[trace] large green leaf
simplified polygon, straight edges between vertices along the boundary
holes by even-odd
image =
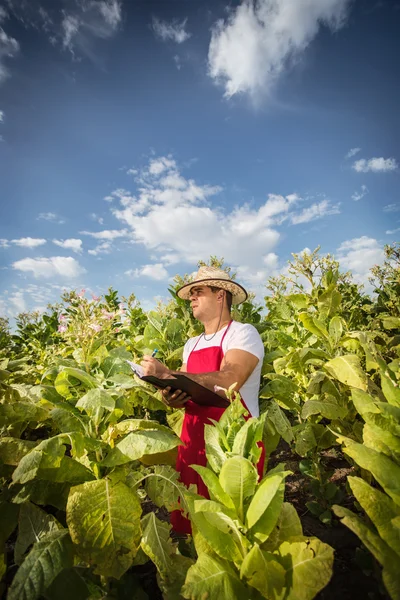
[[[156,506],[160,507],[165,506],[169,512],[179,508],[179,498],[182,494],[182,484],[178,481],[179,473],[173,468],[167,465],[156,465],[154,468],[154,474],[152,474],[146,478],[145,487],[147,493]]]
[[[36,446],[37,446],[38,442],[29,441],[11,437],[4,437],[0,439],[0,458],[3,463],[7,465],[17,466],[22,458],[28,453]]]
[[[277,549],[283,541],[288,541],[292,538],[303,535],[302,525],[297,513],[293,505],[287,502],[284,502],[276,525],[268,539],[263,546],[268,550],[273,550]]]
[[[112,426],[113,432],[113,437],[125,435],[131,432],[141,430],[158,430],[165,431],[170,434],[172,430],[168,427],[159,423],[159,422],[154,420],[136,419],[126,419]]]
[[[166,452],[182,444],[179,438],[170,431],[156,430],[148,430],[142,431],[138,430],[129,434],[112,449],[101,464],[108,467],[111,467],[127,463],[131,461],[140,459],[144,456]]]
[[[117,374],[124,374],[131,375],[132,371],[126,360],[121,358],[117,356],[107,356],[102,362],[100,367],[103,372],[106,379],[107,379]]]
[[[337,357],[327,362],[324,367],[332,377],[347,385],[366,391],[367,387],[367,377],[361,367],[360,360],[357,355],[350,354]]]
[[[40,541],[46,535],[61,528],[54,516],[52,516],[30,502],[21,505],[20,509],[18,527],[18,536],[15,544],[14,553],[14,559],[16,564],[21,564],[24,555],[27,549],[33,544]]]
[[[253,528],[269,508],[283,481],[287,475],[291,473],[290,471],[284,471],[284,465],[280,464],[267,474],[258,486],[246,513],[246,525],[249,529]],[[269,529],[268,534],[271,532],[276,523],[280,513],[283,501],[283,493],[282,495],[281,502],[275,514],[271,514],[271,519],[272,523],[263,523]]]
[[[154,512],[150,512],[142,518],[142,534],[141,547],[147,555],[153,562],[156,566],[159,572],[163,577],[167,578],[173,567],[172,562],[172,556],[175,550],[170,539],[170,525],[161,521],[155,516]]]
[[[245,500],[254,494],[258,476],[257,471],[249,460],[243,457],[235,456],[226,460],[222,467],[219,477],[219,481],[223,489],[231,498],[236,508],[239,519],[244,523],[244,508]]]
[[[222,467],[226,460],[226,454],[221,446],[219,433],[217,428],[213,425],[205,425],[204,432],[205,443],[205,447],[207,459],[210,465],[215,472],[218,473],[220,472]],[[222,423],[220,423],[222,428]]]
[[[65,402],[64,401],[63,405],[59,405],[55,408],[51,410],[50,415],[60,432],[66,433],[75,432],[86,433],[86,426],[89,420],[87,416],[81,414],[79,410]]]
[[[362,468],[370,471],[377,481],[395,502],[400,506],[400,466],[395,463],[386,456],[364,445],[349,440],[345,442],[347,444],[343,451],[347,454]]]
[[[343,327],[342,320],[339,316],[335,316],[330,320],[329,325],[329,335],[332,340],[333,340],[335,345],[337,345],[341,338],[343,333]]]
[[[107,577],[120,578],[126,570],[130,567],[140,545],[141,533],[140,517],[141,513],[141,507],[136,493],[121,481],[114,483],[106,478],[101,480],[84,483],[71,489],[67,507],[67,523],[77,552],[82,559],[95,567],[95,572]]]
[[[35,600],[44,594],[45,591],[50,585],[56,577],[63,569],[72,567],[73,563],[73,546],[67,529],[61,529],[48,534],[40,541],[35,544],[30,552],[17,572],[9,590],[7,600]]]
[[[230,495],[226,493],[221,484],[216,474],[209,468],[198,465],[190,465],[197,473],[199,473],[205,485],[207,486],[209,494],[212,499],[216,500],[221,503],[229,509],[234,509],[235,506]]]
[[[302,456],[306,456],[306,454],[317,446],[317,441],[315,436],[313,427],[311,423],[303,423],[292,428],[296,440],[295,449],[296,453]]]
[[[26,402],[19,401],[8,404],[0,404],[0,427],[1,427],[18,423],[41,422],[46,420],[49,416],[47,410],[39,406]]]
[[[276,559],[274,554],[261,550],[256,543],[244,559],[240,569],[240,578],[246,580],[248,584],[258,590],[264,598],[273,599],[280,597],[284,586],[286,573],[284,568]]]
[[[268,404],[267,409],[267,421],[270,420],[273,424],[276,430],[285,441],[289,444],[293,439],[293,433],[291,425],[289,420],[286,415],[275,401],[271,400]]]
[[[299,319],[302,323],[305,328],[312,333],[318,337],[326,340],[330,337],[327,330],[323,323],[316,318],[312,316],[305,312],[300,314],[299,315]]]
[[[381,372],[381,380],[382,390],[388,402],[393,406],[400,407],[400,391],[399,384],[394,382],[387,373]]]
[[[380,427],[376,426],[372,423],[367,422],[364,426],[363,431],[363,441],[365,446],[382,453],[391,458],[397,463],[400,464],[400,437],[394,435],[389,431],[384,430]]]
[[[0,501],[0,552],[2,552],[5,543],[16,527],[18,522],[19,506],[15,504],[10,502]]]
[[[99,413],[103,414],[103,409],[109,411],[113,411],[115,407],[115,401],[113,397],[105,391],[100,389],[90,389],[84,396],[80,398],[76,404],[76,407],[80,409],[85,411],[89,416],[94,416],[99,414]]]
[[[14,483],[25,483],[33,479],[38,475],[39,469],[56,468],[60,466],[63,457],[65,453],[65,438],[62,436],[56,436],[43,441],[27,454],[23,457],[14,472],[12,477]]]
[[[72,600],[87,600],[90,596],[90,590],[84,579],[79,575],[82,570],[79,566],[75,568],[64,569],[60,572],[47,589],[45,595],[46,600]]]
[[[342,523],[355,533],[383,567],[382,577],[385,586],[392,600],[398,600],[400,597],[400,586],[399,557],[378,534],[373,531],[357,516],[349,510],[343,507],[335,505],[333,508],[335,514],[342,519]]]
[[[388,496],[370,485],[359,477],[349,476],[348,481],[355,497],[375,526],[379,533],[381,538],[400,556],[400,529],[396,520],[400,519],[400,507],[393,502]]]
[[[87,390],[99,387],[97,380],[86,372],[76,368],[64,366],[57,376],[54,383],[56,390],[59,394],[67,399],[73,398],[74,396],[71,392],[71,388],[75,388],[81,385]]]
[[[279,548],[279,560],[286,571],[286,586],[288,589],[284,600],[312,600],[317,594],[322,589],[327,585],[332,575],[333,557],[333,549],[328,545],[315,538],[305,538],[304,541],[284,541]]]
[[[327,318],[331,317],[335,314],[341,303],[342,297],[341,293],[334,287],[332,287],[323,293],[318,297],[318,308],[321,316]]]
[[[186,580],[181,592],[183,597],[190,600],[204,600],[208,598],[222,600],[243,600],[248,598],[248,592],[231,566],[228,561],[212,557],[205,554],[200,554],[196,563],[188,569]]]
[[[324,396],[320,396],[321,400],[313,399],[307,400],[302,407],[301,415],[303,419],[307,419],[309,416],[317,414],[332,420],[343,419],[346,415],[348,411],[345,407],[339,405],[337,401],[333,396],[326,395]]]

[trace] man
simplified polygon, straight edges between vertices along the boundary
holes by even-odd
[[[247,299],[247,292],[241,285],[232,280],[226,272],[218,268],[205,266],[200,268],[193,281],[181,287],[176,293],[180,298],[191,301],[193,315],[204,325],[204,333],[188,340],[184,347],[182,371],[191,379],[212,390],[217,386],[227,388],[234,384],[251,416],[259,416],[258,396],[264,349],[263,343],[256,329],[251,324],[244,324],[231,320],[231,304],[238,305]],[[185,415],[181,434],[181,438],[185,445],[178,448],[177,469],[180,473],[181,481],[187,485],[195,482],[199,494],[208,497],[207,489],[201,478],[189,465],[194,464],[206,465],[204,434],[204,425],[210,423],[210,419],[218,421],[225,409],[215,406],[202,406],[194,402],[184,393],[166,388],[163,392],[164,403],[175,408],[185,407]],[[158,360],[146,355],[141,363],[146,375],[154,375],[160,378],[167,378],[175,374]],[[171,521],[175,530],[184,533],[190,533],[190,523],[176,510],[171,516]],[[221,389],[218,393],[226,399],[225,392]]]

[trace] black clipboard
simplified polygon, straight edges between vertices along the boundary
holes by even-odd
[[[140,379],[149,383],[160,389],[171,387],[172,390],[180,390],[187,393],[195,403],[204,406],[213,406],[225,408],[229,405],[229,401],[221,396],[182,374],[176,374],[172,379],[160,379],[154,376],[146,376],[140,377]]]

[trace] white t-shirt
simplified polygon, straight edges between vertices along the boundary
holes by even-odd
[[[251,415],[255,417],[259,416],[259,405],[258,398],[260,383],[260,378],[264,355],[264,345],[258,332],[253,325],[233,321],[231,324],[222,344],[223,353],[225,354],[232,349],[238,349],[246,351],[256,356],[259,360],[254,370],[239,391]],[[222,338],[226,330],[227,325],[215,335],[212,340],[206,341],[203,336],[199,336],[191,338],[186,342],[183,353],[183,364],[187,363],[191,351],[196,347],[196,351],[206,348],[220,346]]]

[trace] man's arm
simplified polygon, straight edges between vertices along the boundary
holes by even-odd
[[[226,389],[232,385],[236,384],[234,388],[236,392],[241,388],[254,370],[260,360],[253,354],[243,350],[233,349],[226,353],[221,364],[221,369],[218,371],[197,374],[191,373],[185,373],[185,376],[193,380],[214,392],[214,386],[216,385]],[[225,398],[225,392],[221,390],[217,393]],[[179,370],[174,372],[170,371],[170,374],[179,374]]]

